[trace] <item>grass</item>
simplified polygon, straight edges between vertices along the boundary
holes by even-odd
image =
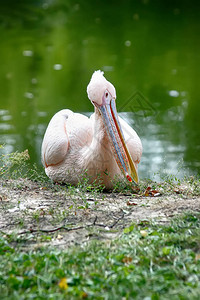
[[[142,299],[146,300],[169,299],[200,299],[200,214],[192,213],[172,220],[167,225],[145,222],[131,225],[124,230],[119,238],[111,241],[91,241],[81,246],[74,246],[64,249],[49,246],[43,247],[36,243],[36,247],[29,247],[29,242],[33,237],[31,233],[25,239],[22,235],[1,233],[0,238],[0,299],[121,299]],[[60,196],[72,201],[72,206],[63,212],[60,208],[49,210],[49,214],[52,215],[52,224],[60,222],[67,216],[70,210],[87,209],[88,205],[87,199],[91,197],[97,201],[103,196],[102,187],[96,184],[91,185],[85,175],[77,187],[53,185],[47,177],[35,167],[28,168],[28,153],[26,152],[16,153],[0,157],[0,175],[4,180],[9,179],[28,178],[39,183],[42,189],[47,189]],[[161,184],[147,180],[140,183],[139,195],[144,195],[146,190],[150,186],[152,191],[158,191],[164,195],[179,194],[182,198],[200,196],[200,182],[198,178],[191,177],[180,180],[174,177],[168,176]],[[129,185],[116,181],[115,192],[134,197],[134,192]],[[41,211],[35,211],[32,216],[33,222],[40,224],[42,216]],[[27,184],[25,180],[21,182],[13,180],[12,185],[18,189],[25,189]],[[52,240],[52,235],[40,235],[39,242]],[[10,202],[2,202],[6,210]],[[19,222],[23,228],[23,212]]]
[[[0,291],[1,299],[117,299],[200,299],[200,215],[188,215],[172,221],[170,225],[164,226],[149,223],[133,224],[127,228],[119,239],[107,243],[94,241],[81,247],[75,247],[65,250],[53,248],[40,248],[30,251],[24,251],[6,237],[1,237],[0,242]]]

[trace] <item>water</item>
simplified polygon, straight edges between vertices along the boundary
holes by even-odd
[[[117,108],[121,115],[135,128],[142,140],[144,151],[139,170],[140,177],[160,178],[164,174],[174,174],[178,177],[188,174],[200,174],[200,123],[199,119],[200,103],[199,79],[200,75],[200,41],[199,37],[200,27],[200,5],[198,1],[117,1],[66,1],[62,0],[18,2],[9,0],[1,3],[0,16],[0,35],[1,39],[0,56],[1,61],[0,76],[0,144],[4,144],[3,153],[28,149],[33,163],[40,165],[40,148],[44,132],[51,117],[59,110],[65,108],[90,114],[93,108],[86,95],[86,87],[94,70],[100,69],[104,71],[106,78],[115,85],[117,92]]]

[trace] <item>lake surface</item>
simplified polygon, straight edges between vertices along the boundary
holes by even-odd
[[[4,145],[1,154],[28,149],[32,163],[40,164],[40,149],[44,132],[51,117],[59,110],[65,108],[89,114],[93,111],[93,107],[87,97],[86,88],[94,70],[102,69],[107,79],[114,84],[117,92],[117,107],[119,114],[129,122],[141,137],[144,150],[139,169],[140,178],[150,178],[158,180],[166,174],[173,174],[180,178],[186,174],[200,174],[200,28],[200,1],[153,1],[149,0],[137,1],[66,1],[62,0],[36,1],[8,1],[0,4],[0,57],[1,61],[0,76],[0,144]]]

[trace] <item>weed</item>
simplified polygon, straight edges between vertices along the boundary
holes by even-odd
[[[30,158],[28,152],[28,150],[24,150],[26,151],[19,153],[20,152],[16,152],[8,154],[2,154],[0,157],[0,176],[16,178],[16,177],[20,177],[25,171],[27,168],[27,162]]]
[[[38,225],[40,220],[41,215],[41,211],[40,210],[36,210],[33,214],[33,218],[36,222]]]

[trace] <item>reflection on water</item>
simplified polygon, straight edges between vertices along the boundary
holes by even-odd
[[[0,57],[1,61],[0,76],[0,144],[4,144],[3,152],[22,151],[28,148],[32,162],[40,164],[40,150],[43,134],[52,115],[60,109],[68,108],[74,111],[85,111],[90,115],[93,109],[86,93],[86,87],[94,70],[100,69],[105,71],[105,76],[115,85],[117,92],[117,107],[122,117],[132,125],[141,138],[144,150],[139,170],[141,177],[149,177],[158,179],[164,174],[178,174],[180,178],[185,173],[200,173],[200,124],[199,120],[200,102],[199,80],[200,76],[200,45],[199,34],[200,30],[199,1],[153,1],[149,0],[133,1],[101,1],[101,7],[96,2],[55,0],[45,1],[29,0],[29,5],[10,0],[2,4],[0,14],[0,32],[1,38]]]

